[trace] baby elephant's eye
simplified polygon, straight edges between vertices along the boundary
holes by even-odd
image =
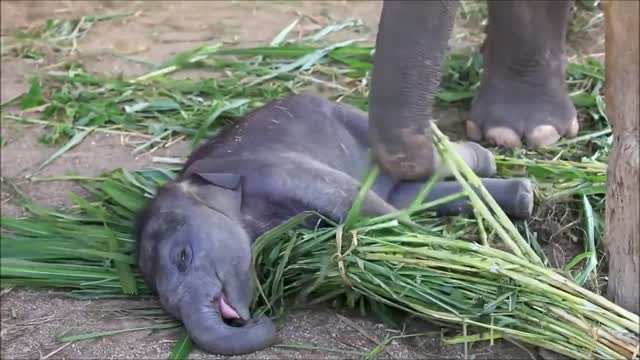
[[[177,255],[176,263],[177,267],[180,272],[186,272],[188,269],[191,262],[191,253],[190,248],[186,247],[181,249]]]

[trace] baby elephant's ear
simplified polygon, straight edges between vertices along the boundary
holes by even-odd
[[[242,202],[242,176],[237,174],[227,173],[194,172],[190,175],[200,179],[189,188],[192,195],[212,209],[223,213],[231,217],[239,215],[241,210]]]
[[[231,173],[220,173],[200,172],[196,172],[197,175],[211,184],[217,186],[230,190],[236,190],[240,185],[242,178],[240,175]]]
[[[221,168],[225,168],[224,164],[220,164],[218,159],[205,158],[196,161],[191,164],[186,168],[185,168],[181,177],[184,178],[195,175],[201,179],[213,185],[232,190],[237,189],[241,182],[243,176],[233,173],[216,171],[211,169]]]

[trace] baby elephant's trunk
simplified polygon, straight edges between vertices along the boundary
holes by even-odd
[[[182,321],[188,333],[198,347],[205,351],[213,354],[230,355],[238,355],[250,353],[263,349],[273,344],[276,339],[276,330],[272,321],[267,318],[252,319],[242,326],[232,326],[225,323],[216,303],[212,303],[212,299],[207,299],[203,297],[186,298],[181,310]]]

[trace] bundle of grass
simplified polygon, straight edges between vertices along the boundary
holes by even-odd
[[[2,240],[0,244],[2,255],[0,267],[0,283],[2,287],[20,286],[31,287],[60,288],[71,296],[79,298],[108,298],[150,294],[141,277],[135,270],[134,247],[132,236],[132,220],[136,211],[142,207],[146,198],[154,193],[156,187],[175,176],[175,170],[151,169],[132,173],[121,168],[98,178],[83,179],[83,186],[98,200],[90,201],[74,194],[69,195],[75,206],[58,211],[42,208],[22,196],[23,206],[31,213],[31,217],[19,219],[2,216]]]
[[[440,176],[436,176],[427,183],[413,205],[400,213],[374,218],[359,217],[360,196],[344,223],[311,230],[296,226],[309,214],[305,213],[261,236],[254,245],[258,296],[254,305],[256,312],[276,314],[286,299],[297,296],[320,302],[339,298],[354,306],[390,307],[463,330],[462,336],[444,339],[452,344],[508,338],[535,345],[577,358],[607,358],[632,359],[638,356],[640,321],[638,317],[580,286],[577,282],[546,266],[541,254],[520,232],[495,203],[472,172],[451,149],[447,138],[433,125],[434,137],[439,153],[466,191],[437,201],[444,202],[467,195],[477,213],[475,219],[436,219],[427,212],[436,202],[422,202]],[[133,214],[156,187],[174,176],[174,171],[150,170],[133,173],[120,170],[84,183],[98,200],[94,203],[73,195],[76,206],[66,211],[51,211],[28,205],[34,216],[25,220],[3,218],[2,261],[0,265],[2,286],[41,286],[71,289],[71,295],[83,297],[106,297],[149,294],[133,266],[131,228]],[[376,175],[375,168],[363,182],[361,195],[372,185]],[[176,326],[168,321],[165,326]]]
[[[557,352],[575,358],[606,358],[629,359],[638,357],[639,318],[544,265],[540,256],[524,238],[482,187],[480,181],[456,154],[450,151],[447,138],[433,125],[438,149],[474,206],[476,219],[445,224],[432,218],[424,218],[424,212],[436,204],[421,201],[437,178],[431,179],[413,206],[399,214],[371,219],[358,219],[358,201],[345,223],[314,231],[291,229],[290,223],[258,239],[256,249],[261,296],[267,305],[262,311],[292,296],[304,296],[319,302],[342,296],[352,305],[390,306],[429,320],[462,325],[464,335],[446,340],[450,343],[463,343],[507,337]],[[485,223],[501,242],[492,247],[493,236],[487,234]],[[375,175],[373,172],[364,184],[362,194]],[[282,241],[283,232],[289,232],[288,241]],[[415,224],[404,221],[409,216]]]

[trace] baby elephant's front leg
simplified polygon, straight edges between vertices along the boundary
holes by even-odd
[[[310,187],[307,191],[300,194],[304,199],[305,202],[317,211],[325,214],[336,221],[340,222],[344,220],[351,209],[361,189],[361,183],[355,179],[345,174],[335,171],[331,174],[325,174],[324,181],[314,184],[312,192]],[[374,217],[394,213],[398,210],[375,193],[369,190],[364,197],[361,208],[361,213],[366,216],[370,216]]]
[[[309,210],[316,211],[328,217],[337,222],[343,221],[352,207],[361,189],[361,182],[348,175],[336,170],[321,163],[310,159],[303,161],[289,159],[289,164],[295,171],[295,176],[287,176],[284,172],[280,172],[269,180],[273,181],[271,188],[276,190],[283,197],[292,198],[301,203]],[[397,209],[372,191],[368,191],[364,198],[361,209],[362,215],[375,217],[397,212]]]

